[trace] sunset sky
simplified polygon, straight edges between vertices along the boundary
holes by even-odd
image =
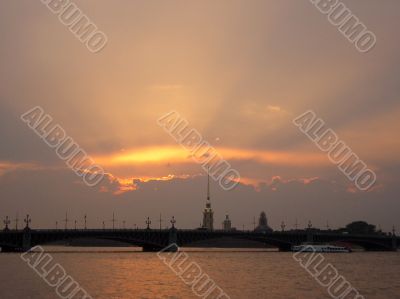
[[[0,1],[0,217],[31,214],[33,227],[53,227],[56,220],[61,224],[66,212],[80,223],[87,212],[89,227],[100,227],[103,220],[109,224],[114,211],[120,224],[124,219],[128,226],[145,226],[145,217],[151,216],[154,227],[161,212],[165,227],[173,215],[177,220],[177,228],[199,227],[206,198],[206,173],[181,146],[157,124],[157,119],[172,110],[178,111],[242,176],[239,185],[231,191],[223,191],[215,181],[211,185],[211,195],[217,229],[228,212],[235,227],[252,229],[253,218],[264,210],[275,230],[285,220],[289,229],[297,221],[303,227],[310,219],[315,226],[341,227],[354,220],[366,220],[389,232],[394,224],[400,229],[400,154],[400,44],[398,35],[400,26],[400,2],[396,0],[375,1],[369,0],[343,1],[377,37],[377,45],[369,53],[360,53],[308,0],[154,1],[119,0],[73,1],[108,36],[108,43],[100,53],[91,53],[40,0]],[[377,182],[369,192],[359,191],[313,143],[293,125],[292,119],[310,109],[325,121],[377,175]],[[108,173],[100,185],[91,188],[85,185],[29,127],[21,121],[19,116],[35,106],[40,106]]]

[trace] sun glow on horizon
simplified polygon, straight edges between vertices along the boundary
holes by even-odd
[[[191,159],[192,153],[179,146],[153,146],[112,153],[108,155],[95,156],[93,157],[96,162],[104,166],[116,167],[125,165],[169,163],[173,162],[178,163],[196,163]],[[305,165],[323,165],[328,163],[327,159],[323,154],[319,153],[279,151],[273,151],[251,150],[244,149],[216,147],[217,152],[225,159],[233,161],[252,160],[262,163],[284,165],[294,165],[298,166]]]
[[[149,163],[153,163],[169,161],[180,161],[188,157],[188,152],[182,148],[178,147],[168,147],[149,147],[136,149],[122,152],[114,153],[110,155],[95,157],[95,160],[99,163],[103,165],[117,165],[132,164]]]

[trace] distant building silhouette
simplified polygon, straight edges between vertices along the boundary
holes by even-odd
[[[231,221],[229,218],[229,215],[226,215],[226,217],[224,221],[223,222],[223,230],[227,231],[231,231],[232,230]]]
[[[203,212],[203,223],[202,228],[205,229],[209,230],[213,230],[213,222],[214,224],[213,213],[214,213],[211,207],[210,194],[210,189],[209,174],[207,174],[207,198],[206,207]]]
[[[257,227],[255,229],[256,232],[272,232],[273,230],[268,226],[268,222],[265,211],[261,212],[259,219],[259,223]]]
[[[347,227],[343,228],[345,229],[340,229],[349,233],[356,234],[373,234],[377,233],[376,228],[376,226],[368,223],[364,221],[355,221],[345,226]]]

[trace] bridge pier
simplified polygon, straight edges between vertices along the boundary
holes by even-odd
[[[143,252],[158,252],[162,250],[165,252],[174,252],[178,251],[177,240],[177,230],[174,226],[169,230],[168,239],[168,246],[164,248],[164,245],[160,246],[149,244],[144,245],[143,248]]]
[[[8,242],[8,244],[1,246],[1,252],[7,253],[18,252],[25,252],[30,250],[32,246],[31,245],[31,231],[29,228],[25,228],[22,234],[17,234],[12,242]]]
[[[23,232],[22,243],[22,251],[25,252],[30,250],[32,246],[31,245],[31,231],[29,227],[26,227]]]
[[[163,248],[156,246],[150,245],[146,245],[144,246],[143,247],[143,252],[158,252]]]
[[[314,238],[312,230],[309,228],[307,231],[307,243],[311,243],[310,244],[314,242]]]
[[[1,247],[1,252],[4,253],[17,253],[24,252],[21,248],[8,246],[5,246]]]
[[[178,251],[177,240],[177,229],[174,227],[172,227],[169,232],[168,246],[168,250],[166,251],[172,252],[176,252]]]
[[[398,250],[397,243],[397,238],[395,234],[393,232],[392,239],[392,251],[396,251]]]
[[[293,249],[292,248],[291,244],[287,244],[279,246],[279,251],[282,252],[289,252]]]

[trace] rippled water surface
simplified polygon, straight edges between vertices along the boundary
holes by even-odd
[[[132,249],[115,248],[111,249],[68,249],[68,252],[48,248],[55,261],[61,264],[70,275],[94,298],[197,298],[187,286],[154,253],[131,252]],[[291,253],[268,252],[214,251],[188,251],[189,259],[199,264],[202,270],[206,273],[232,298],[252,298],[313,299],[330,298],[326,289],[320,286],[292,257]],[[345,278],[367,298],[400,298],[400,253],[375,253],[361,252],[348,254],[326,254],[326,262],[332,263]],[[30,298],[35,299],[58,298],[53,288],[49,287],[17,254],[0,254],[0,299]]]

